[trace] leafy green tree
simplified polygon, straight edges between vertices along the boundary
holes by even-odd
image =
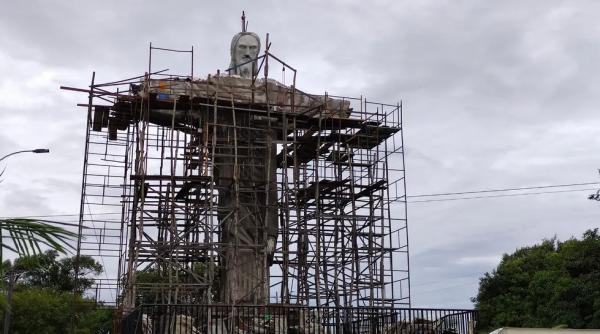
[[[163,293],[165,287],[172,284],[183,283],[197,283],[197,277],[204,277],[206,270],[206,263],[195,263],[189,268],[183,269],[183,268],[173,271],[170,269],[162,270],[157,266],[149,267],[144,270],[136,272],[136,282],[138,285],[138,297],[137,304],[160,304],[170,302],[161,298],[165,297]],[[179,294],[179,299],[184,299],[191,303],[196,303],[201,301],[208,287],[204,287],[194,292],[183,292]]]
[[[101,265],[89,256],[82,256],[76,261],[77,257],[58,258],[58,252],[54,250],[49,250],[43,253],[31,256],[18,258],[11,264],[8,260],[3,264],[4,272],[10,273],[16,280],[10,308],[12,314],[11,325],[11,333],[108,333],[112,325],[112,316],[114,309],[106,307],[84,296],[83,291],[93,286],[95,275],[99,275],[103,269]],[[4,312],[8,310],[8,305],[3,294],[0,298],[0,304]],[[79,275],[75,279],[75,268],[77,264]]]
[[[572,328],[600,328],[600,236],[597,229],[586,231],[580,240],[573,238],[563,242],[559,241],[555,238],[530,247],[524,247],[509,255],[505,255],[496,269],[490,273],[486,273],[481,279],[478,294],[473,300],[480,313],[480,327],[487,329],[509,326],[518,327],[549,327],[562,326]]]
[[[36,333],[43,334],[62,334],[66,333],[89,334],[98,334],[109,333],[112,325],[112,309],[99,307],[94,301],[68,292],[36,287],[28,287],[20,286],[14,294],[11,308],[13,315],[11,322],[11,333],[16,334]],[[72,327],[72,317],[75,312],[76,326]]]
[[[90,288],[94,283],[94,276],[99,275],[103,270],[102,265],[89,256],[70,257],[58,259],[58,252],[54,250],[49,250],[43,253],[33,256],[19,258],[15,260],[14,269],[21,272],[20,282],[29,286],[47,288],[53,289],[59,291],[73,291],[77,288],[78,291],[83,291]],[[78,276],[75,279],[75,271],[77,265]]]

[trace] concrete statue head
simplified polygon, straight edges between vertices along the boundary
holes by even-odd
[[[254,63],[254,70],[256,75],[257,67],[256,62],[252,62],[239,66],[237,66],[257,58],[260,51],[261,44],[258,35],[252,32],[240,32],[233,37],[230,48],[231,60],[229,68],[237,67],[232,69],[230,73],[246,78],[251,78],[253,74],[252,69]]]

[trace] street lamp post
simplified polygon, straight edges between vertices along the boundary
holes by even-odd
[[[0,160],[1,161],[13,155],[19,154],[22,153],[29,153],[27,152],[39,154],[40,153],[49,153],[50,151],[49,149],[41,148],[37,148],[39,149],[28,150],[24,150],[13,152],[2,157]]]
[[[15,283],[15,275],[12,271],[8,273],[8,284],[7,299],[8,307],[4,315],[4,322],[3,333],[8,334],[10,331],[10,325],[12,312],[10,309],[12,301],[13,288]],[[51,150],[44,148],[37,148],[39,149],[28,150],[24,150],[13,152],[4,156],[0,158],[0,162],[5,159],[13,155],[24,153],[28,153],[28,152],[37,154],[42,153],[49,153]],[[2,247],[0,244],[0,264],[2,261]],[[1,229],[0,230],[0,239],[2,238]]]

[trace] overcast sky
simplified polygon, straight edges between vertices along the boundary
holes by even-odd
[[[85,110],[74,105],[86,101],[85,95],[58,90],[60,85],[87,87],[94,69],[100,83],[143,74],[147,67],[148,42],[164,47],[185,49],[195,46],[195,74],[202,76],[228,66],[230,37],[239,31],[241,10],[246,10],[250,29],[262,36],[270,32],[273,52],[299,70],[298,87],[306,92],[353,96],[364,95],[367,99],[390,103],[404,102],[408,195],[600,181],[600,133],[600,2],[596,1],[283,1],[221,2],[179,1],[177,6],[165,1],[9,1],[1,5],[0,22],[0,156],[16,150],[49,147],[51,154],[14,156],[0,163],[6,170],[0,184],[0,217],[78,213],[83,155]],[[587,229],[599,226],[600,203],[587,200],[588,191],[449,201],[409,203],[409,220],[413,306],[472,307],[469,298],[476,295],[479,276],[493,269],[503,254],[557,235],[561,239],[578,236]],[[156,59],[155,67],[187,72],[185,56],[180,59]],[[592,188],[588,186],[553,190]]]

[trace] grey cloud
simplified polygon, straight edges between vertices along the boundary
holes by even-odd
[[[47,197],[35,190],[35,188],[25,187],[11,182],[9,190],[2,193],[2,198],[3,206],[8,207],[15,211],[19,210],[28,209],[34,206],[42,212],[47,212],[52,213],[53,211],[47,204]],[[8,181],[1,186],[8,188]]]
[[[600,162],[597,151],[600,142],[594,128],[600,125],[597,109],[600,97],[600,27],[595,23],[600,4],[593,1],[505,1],[501,2],[375,1],[368,4],[358,1],[319,2],[271,1],[249,4],[234,1],[217,5],[187,0],[174,4],[143,1],[76,2],[36,1],[6,3],[0,13],[0,55],[7,66],[0,65],[0,87],[15,87],[24,100],[0,100],[0,151],[7,152],[32,144],[49,145],[53,152],[42,159],[10,159],[9,171],[0,187],[0,211],[12,215],[78,212],[86,110],[73,106],[86,100],[85,94],[58,91],[58,85],[86,87],[94,69],[99,81],[111,81],[147,72],[148,42],[159,46],[184,49],[194,45],[196,76],[211,73],[228,65],[228,49],[231,36],[239,30],[240,10],[246,9],[251,29],[262,37],[269,31],[273,52],[298,69],[298,84],[304,91],[356,96],[362,94],[370,100],[394,103],[402,99],[404,108],[408,194],[414,194],[592,181]],[[492,268],[485,260],[556,234],[563,239],[596,225],[597,207],[585,199],[585,192],[533,196],[408,204],[414,305],[468,307],[476,291],[478,276]],[[154,69],[168,67],[175,71],[188,71],[188,57],[173,57],[156,53]],[[52,72],[52,77],[42,77],[40,71]],[[272,74],[282,70],[273,65]]]

